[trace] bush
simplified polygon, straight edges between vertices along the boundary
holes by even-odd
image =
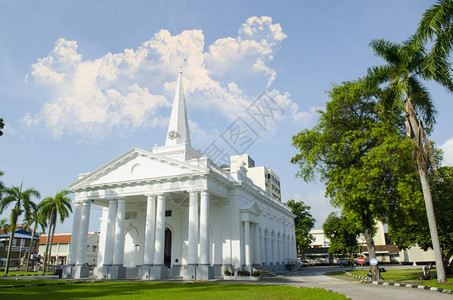
[[[254,271],[252,274],[253,277],[259,277],[260,276],[260,272],[258,271]]]
[[[250,272],[248,271],[242,270],[238,270],[237,273],[238,276],[250,276]]]

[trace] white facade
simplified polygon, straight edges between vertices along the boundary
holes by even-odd
[[[261,265],[270,269],[280,269],[287,263],[296,263],[294,216],[289,208],[257,187],[247,175],[247,169],[242,166],[226,172],[191,147],[182,82],[180,73],[165,146],[153,148],[152,152],[139,149],[132,149],[96,170],[82,175],[70,186],[75,192],[75,201],[73,231],[68,265],[64,271],[63,277],[83,278],[88,276],[88,270],[83,265],[86,255],[86,236],[91,205],[101,206],[103,211],[99,249],[96,273],[98,278],[111,279],[129,277],[145,279],[161,279],[171,276],[181,276],[186,279],[209,279],[223,274],[223,267],[245,268],[250,270],[253,265]]]
[[[272,169],[262,166],[255,166],[254,160],[247,154],[242,154],[240,155],[231,156],[230,161],[230,169],[234,170],[238,168],[242,164],[247,170],[247,175],[252,181],[256,185],[273,197],[281,201],[281,193],[280,180],[278,176]]]
[[[311,230],[310,233],[314,238],[314,240],[311,245],[311,246],[315,248],[324,247],[329,247],[330,245],[330,241],[322,229],[317,229],[315,230]]]

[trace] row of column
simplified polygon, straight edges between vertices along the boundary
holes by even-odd
[[[72,277],[77,278],[88,277],[89,270],[86,264],[86,248],[88,233],[90,216],[91,200],[86,199],[84,200],[75,202],[74,213],[74,217],[70,247],[69,252],[68,264],[63,273],[65,278],[70,278]]]
[[[259,232],[259,225],[256,223],[248,221],[244,221],[244,236],[245,258],[245,266],[248,267],[252,266],[252,264],[260,264],[261,260]],[[253,240],[252,237],[252,232],[253,234]],[[253,254],[253,259],[252,257]]]
[[[268,237],[261,237],[260,244],[264,251],[263,263],[269,264],[279,262],[287,262],[287,260],[296,260],[297,255],[296,252],[296,246],[294,241],[289,241],[281,240],[275,239],[277,238],[272,239]]]
[[[210,265],[209,238],[209,195],[208,191],[200,191],[200,199],[199,203],[200,207],[198,205],[198,191],[191,191],[189,194],[189,217],[188,240],[188,257],[187,264],[192,266],[197,265],[201,265],[206,266]],[[200,252],[198,257],[198,242],[200,245]],[[198,210],[200,210],[200,214],[198,217]]]
[[[118,199],[110,199],[109,204],[107,222],[106,230],[105,235],[105,243],[103,257],[103,266],[123,266],[124,249],[125,221],[126,206],[126,202],[124,198],[120,198]]]

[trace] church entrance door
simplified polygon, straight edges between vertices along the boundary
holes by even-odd
[[[171,266],[171,257],[172,239],[172,234],[171,230],[167,227],[165,230],[165,234],[164,253],[164,263],[166,267],[170,268]]]

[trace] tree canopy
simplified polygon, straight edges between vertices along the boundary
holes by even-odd
[[[330,240],[330,244],[328,252],[332,255],[347,255],[352,258],[353,256],[360,251],[357,239],[361,231],[357,224],[349,221],[342,215],[338,216],[336,212],[332,212],[325,221],[322,227],[323,231]]]
[[[285,204],[291,208],[292,212],[296,217],[294,221],[295,225],[296,246],[298,254],[302,254],[306,250],[308,249],[313,241],[313,237],[310,233],[310,230],[314,227],[315,221],[310,212],[311,207],[304,204],[304,202],[291,199]]]
[[[334,87],[329,93],[331,100],[327,103],[324,111],[319,112],[319,120],[312,130],[305,129],[293,137],[293,145],[300,152],[290,160],[299,167],[298,175],[306,181],[313,180],[318,174],[326,186],[326,194],[331,200],[333,206],[342,208],[342,213],[362,230],[371,256],[375,258],[373,237],[377,219],[386,222],[393,217],[392,212],[397,206],[420,205],[422,200],[420,191],[415,188],[417,178],[412,159],[412,151],[414,146],[410,140],[405,137],[404,120],[398,111],[391,115],[384,115],[380,100],[383,92],[375,85],[360,80],[352,82],[345,82]],[[379,275],[378,270],[372,270],[372,276],[377,280]],[[385,116],[387,122],[382,122]],[[395,110],[401,109],[394,106]]]
[[[449,261],[453,254],[453,167],[444,166],[430,173],[430,179],[437,223],[439,234],[440,245],[442,250],[444,265],[449,273],[453,274],[453,262]],[[396,216],[389,225],[389,237],[401,249],[409,248],[417,243],[422,249],[427,250],[432,247],[432,244],[425,207],[423,205],[406,207],[407,209],[394,211]]]

